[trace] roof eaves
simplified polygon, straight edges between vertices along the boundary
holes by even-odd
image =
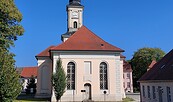
[[[46,58],[51,56],[36,56],[34,57],[38,60],[40,58]]]
[[[173,80],[139,80],[136,82],[149,82],[147,83],[154,82],[173,82]]]
[[[53,49],[49,50],[52,52],[53,51],[99,51],[102,52],[100,51],[113,52],[124,52],[124,50],[58,50]]]

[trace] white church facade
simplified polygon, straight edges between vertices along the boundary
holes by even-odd
[[[52,102],[56,101],[51,83],[51,76],[55,71],[56,63],[59,58],[62,60],[62,65],[67,76],[67,86],[64,94],[61,99],[62,102],[79,101],[91,100],[96,101],[120,101],[125,98],[125,94],[123,86],[123,58],[121,58],[121,53],[125,51],[121,49],[106,42],[91,31],[83,25],[83,7],[80,0],[69,0],[69,4],[67,5],[68,23],[68,32],[62,35],[62,43],[56,46],[51,46],[46,49],[36,56],[38,63],[37,89],[36,97],[52,97]]]

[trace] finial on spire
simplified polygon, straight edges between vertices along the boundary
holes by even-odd
[[[80,4],[81,2],[81,0],[69,0],[69,4]]]

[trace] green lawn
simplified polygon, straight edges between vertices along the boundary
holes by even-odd
[[[19,100],[15,100],[14,102],[50,102],[46,99],[17,99]]]
[[[23,99],[17,99],[14,101],[12,102],[49,102],[49,99],[37,99],[33,97],[27,97],[26,99],[22,98]],[[128,98],[124,98],[122,102],[130,102],[135,101],[131,98],[127,97]],[[29,96],[28,94],[27,96]],[[32,96],[32,95],[31,94],[31,96]]]
[[[134,101],[134,99],[127,97],[128,98],[123,98],[123,102],[130,102]]]

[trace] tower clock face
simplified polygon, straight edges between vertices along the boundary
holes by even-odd
[[[76,11],[72,12],[72,18],[78,18],[78,13],[79,12]]]

